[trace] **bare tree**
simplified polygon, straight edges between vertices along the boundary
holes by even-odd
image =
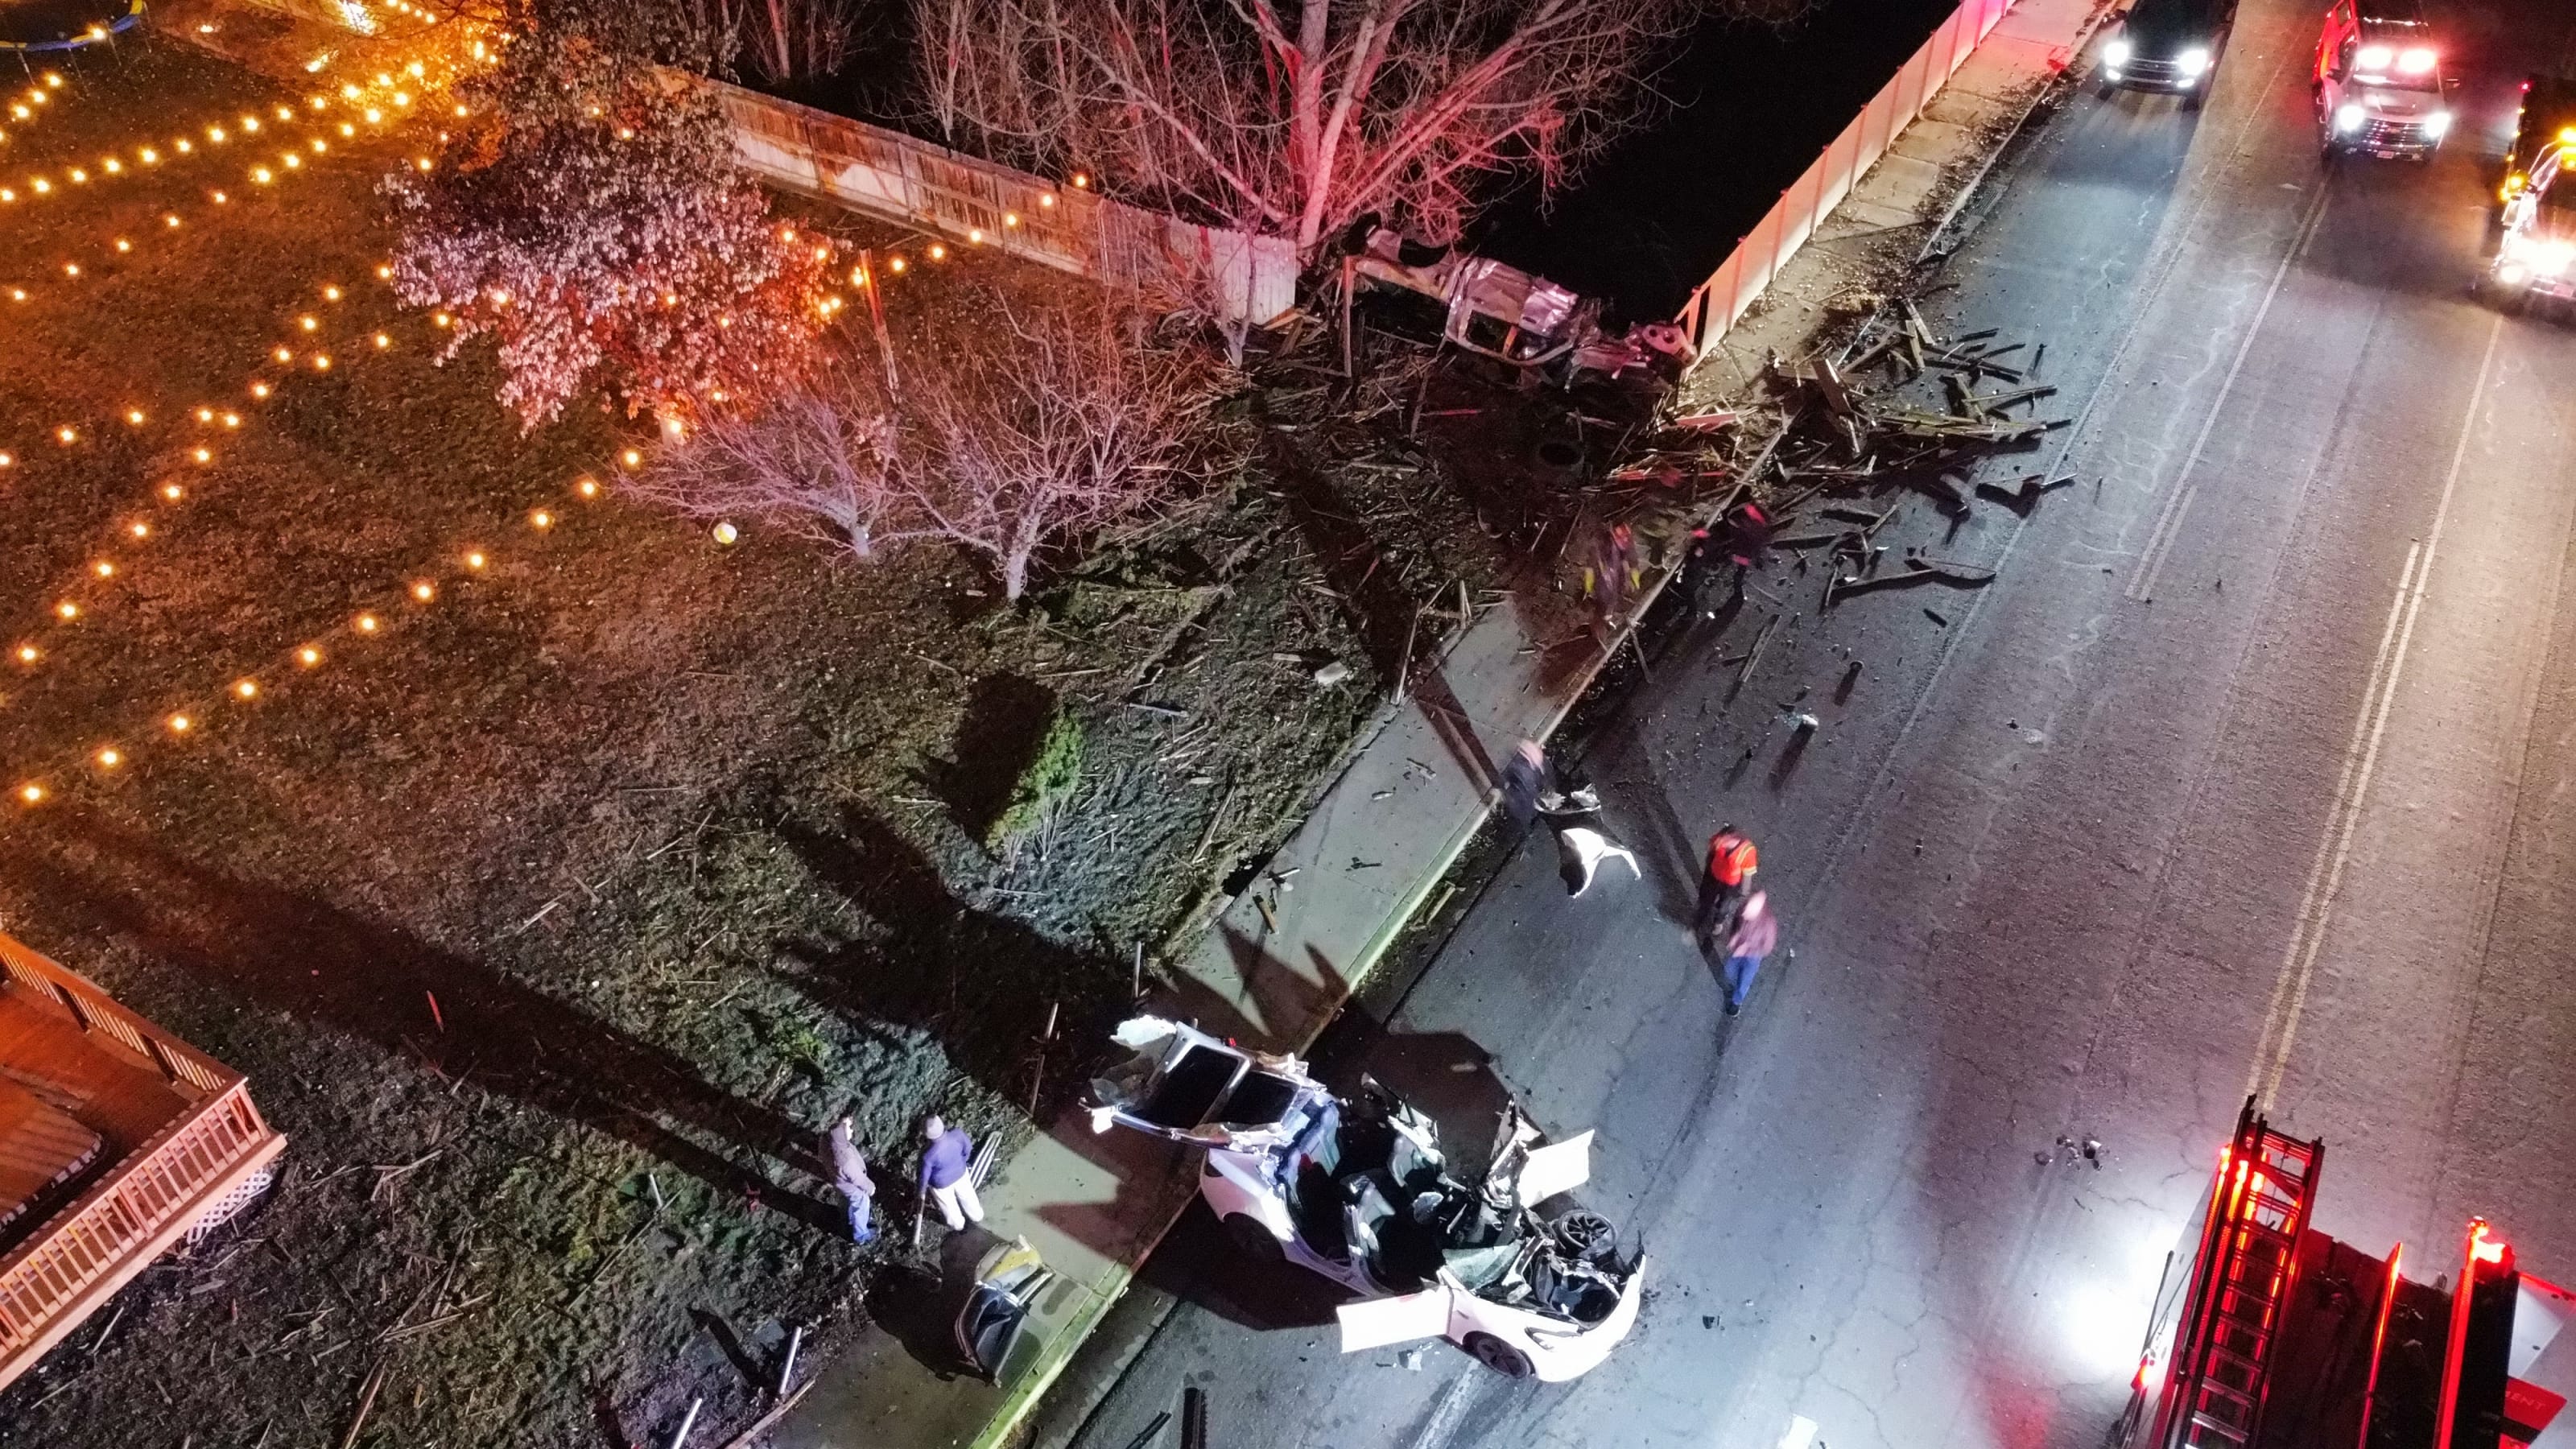
[[[730,51],[760,79],[773,85],[837,74],[848,61],[855,25],[854,0],[676,0],[697,27],[726,38]]]
[[[629,493],[701,521],[754,519],[866,560],[882,546],[913,536],[896,523],[892,537],[886,532],[904,499],[894,476],[898,422],[872,376],[845,365],[781,394],[755,416],[715,414],[693,433],[657,452],[646,468],[626,484]]]
[[[1022,317],[1003,304],[1007,345],[976,356],[948,356],[939,367],[906,366],[903,409],[907,422],[901,469],[912,525],[985,555],[1012,601],[1023,597],[1034,557],[1047,546],[1087,539],[1179,497],[1196,474],[1191,467],[1219,378],[1211,361],[1195,350],[1156,346],[1137,337],[1139,319],[1099,306],[1064,307]]]
[[[1036,556],[1048,548],[1083,545],[1184,495],[1207,461],[1205,414],[1223,378],[1213,360],[1194,348],[1159,346],[1142,336],[1139,316],[1097,304],[1070,304],[1023,316],[996,299],[988,311],[999,320],[967,348],[931,339],[906,361],[899,399],[875,371],[851,360],[777,396],[756,416],[711,418],[694,434],[664,451],[627,485],[633,494],[681,514],[705,520],[755,518],[863,560],[899,544],[938,540],[961,546],[989,563],[1014,603],[1024,595]]]
[[[1711,12],[1782,20],[1807,3],[1793,0],[913,0],[921,79],[941,126],[1023,166],[1101,171],[1130,194],[1248,231],[1293,238],[1304,261],[1356,220],[1373,212],[1426,241],[1454,240],[1475,208],[1477,183],[1499,172],[1526,171],[1550,188],[1638,115],[1658,47]]]

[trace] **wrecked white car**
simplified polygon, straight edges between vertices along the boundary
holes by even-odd
[[[1600,1363],[1634,1325],[1646,1268],[1642,1252],[1623,1258],[1608,1221],[1561,1199],[1588,1178],[1591,1132],[1548,1145],[1515,1103],[1504,1112],[1491,1171],[1474,1187],[1450,1177],[1431,1121],[1372,1081],[1347,1102],[1314,1081],[1297,1059],[1248,1052],[1182,1024],[1146,1016],[1122,1024],[1114,1039],[1135,1056],[1092,1085],[1094,1131],[1118,1124],[1206,1149],[1199,1191],[1234,1242],[1257,1259],[1292,1262],[1361,1296],[1339,1308],[1344,1353],[1433,1336],[1444,1337],[1503,1374],[1561,1382]]]

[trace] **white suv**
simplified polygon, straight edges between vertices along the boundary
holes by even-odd
[[[2330,161],[2347,153],[2430,162],[2454,119],[2446,104],[2440,50],[2416,0],[2336,0],[2327,11],[2316,55],[2312,85],[2323,157]]]

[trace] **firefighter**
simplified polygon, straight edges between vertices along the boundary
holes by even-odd
[[[1694,934],[1704,952],[1714,951],[1723,940],[1758,868],[1758,851],[1753,842],[1730,822],[1721,826],[1711,840],[1694,922]]]

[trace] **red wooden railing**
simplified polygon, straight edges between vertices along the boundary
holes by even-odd
[[[167,1125],[118,1161],[76,1199],[33,1228],[26,1240],[0,1260],[0,1386],[15,1378],[97,1306],[210,1214],[238,1206],[240,1188],[260,1175],[284,1147],[284,1139],[266,1124],[251,1101],[243,1077],[113,1001],[101,988],[2,934],[0,957],[8,989],[32,999],[109,1052],[136,1057],[163,1076],[187,1103]]]

